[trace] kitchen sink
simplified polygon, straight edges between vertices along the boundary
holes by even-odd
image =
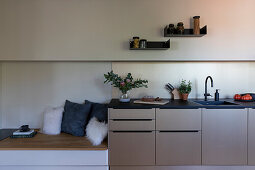
[[[229,102],[227,101],[204,101],[200,100],[202,101],[193,101],[196,103],[203,105],[225,105],[223,106],[230,105],[237,105],[239,104]]]

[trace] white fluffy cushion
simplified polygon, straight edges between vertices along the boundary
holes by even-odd
[[[44,111],[44,117],[43,124],[42,133],[50,135],[56,135],[60,134],[61,130],[61,126],[63,114],[64,108],[62,107],[59,107],[55,108],[49,108]]]
[[[96,119],[98,118],[93,117],[89,122],[86,128],[86,135],[90,142],[94,145],[100,145],[104,139],[107,135],[107,124],[104,122],[100,122]]]

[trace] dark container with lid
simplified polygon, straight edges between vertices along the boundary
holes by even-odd
[[[174,24],[169,24],[169,26],[167,30],[167,33],[170,34],[174,34],[175,30]]]
[[[179,22],[177,25],[177,33],[180,34],[184,34],[184,26],[183,22]]]
[[[141,39],[139,42],[139,48],[147,48],[147,40],[145,39]]]

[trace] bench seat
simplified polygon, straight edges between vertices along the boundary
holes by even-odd
[[[108,154],[107,143],[105,140],[100,146],[94,146],[84,137],[77,137],[67,134],[63,133],[59,135],[47,135],[39,133],[35,137],[31,138],[8,138],[0,141],[0,169],[7,169],[14,168],[19,165],[19,169],[27,169],[34,168],[38,167],[38,169],[50,169],[53,165],[56,169],[60,168],[67,169],[79,169],[81,168],[85,170],[108,170]]]

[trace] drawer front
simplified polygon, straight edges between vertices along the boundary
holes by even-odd
[[[78,151],[70,150],[4,150],[0,151],[0,170],[2,165],[8,166],[12,166],[14,165],[18,167],[12,169],[16,169],[21,170],[20,166],[34,166],[34,169],[37,169],[36,166],[46,166],[44,167],[51,166],[62,166],[62,168],[65,166],[89,166],[93,165],[98,166],[107,166],[108,164],[108,151],[106,150],[101,150],[103,151],[97,150],[82,150]],[[52,168],[47,168],[50,169]]]
[[[109,119],[155,119],[155,109],[109,109]]]
[[[156,135],[156,165],[170,165],[168,166],[177,165],[201,165],[201,132],[199,131],[196,131],[192,132],[157,132]]]
[[[201,109],[156,109],[156,130],[201,130]]]
[[[109,130],[117,130],[115,131],[122,130],[134,130],[138,131],[145,130],[155,130],[155,120],[151,119],[144,120],[144,119],[131,120],[123,119],[122,120],[118,119],[119,120],[114,119],[109,121]]]
[[[152,132],[109,132],[109,159],[110,165],[155,165],[155,131],[150,131]]]

